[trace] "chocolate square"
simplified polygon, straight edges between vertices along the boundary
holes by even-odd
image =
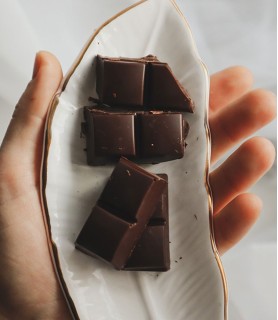
[[[139,115],[138,114],[140,133],[140,156],[143,158],[148,158],[152,160],[152,162],[160,162],[172,160],[184,157],[185,139],[184,121],[181,113],[144,113]]]
[[[118,112],[111,113],[92,108],[85,108],[85,116],[87,127],[86,140],[87,138],[87,159],[89,164],[95,165],[99,165],[118,160],[122,156],[128,157],[130,158],[135,157],[136,150],[135,149],[135,139],[134,122],[135,114]]]
[[[83,228],[76,241],[76,248],[77,248],[93,256],[101,258],[108,261],[111,261],[118,247],[122,245],[121,242],[126,240],[127,235],[132,225],[131,223],[120,218],[109,212],[103,208],[98,205],[96,205],[93,209],[91,214],[85,224]]]
[[[170,266],[169,253],[169,238],[164,236],[167,232],[168,225],[150,225],[152,226],[147,226],[142,236],[136,246],[133,252],[124,269],[124,270],[135,271],[165,271],[169,270]]]
[[[142,106],[144,102],[144,91],[145,73],[146,65],[144,61],[127,59],[113,58],[109,58],[97,56],[96,66],[97,82],[96,88],[101,102],[111,106]]]

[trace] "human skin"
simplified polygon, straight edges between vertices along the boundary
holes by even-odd
[[[52,264],[45,230],[39,189],[44,125],[49,104],[62,79],[62,72],[59,62],[51,53],[39,52],[36,57],[33,73],[33,77],[18,103],[0,149],[0,250],[1,254],[0,265],[0,319],[18,320],[33,319],[46,320],[71,319]],[[257,137],[247,138],[276,117],[276,98],[273,93],[260,89],[252,90],[253,75],[245,67],[231,67],[211,76],[209,120],[212,140],[211,162],[214,163],[228,151],[243,140],[245,141],[218,167],[210,173],[210,181],[214,202],[214,215],[213,219],[215,238],[219,253],[222,254],[231,248],[245,235],[256,220],[262,208],[262,203],[258,196],[245,192],[272,167],[275,156],[275,149],[268,139]]]

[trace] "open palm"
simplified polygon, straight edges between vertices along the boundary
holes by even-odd
[[[54,56],[45,52],[40,52],[36,58],[32,80],[18,103],[0,150],[0,250],[1,254],[0,265],[0,319],[71,319],[53,268],[46,238],[39,193],[41,159],[44,127],[47,109],[51,99],[58,87],[62,77],[60,64]],[[256,196],[245,192],[253,184],[270,168],[274,160],[275,154],[273,145],[264,138],[254,137],[246,141],[222,164],[210,174],[210,181],[214,202],[214,228],[217,247],[221,254],[237,243],[246,233],[258,216],[262,205],[260,199]],[[211,159],[214,163],[232,147],[271,121],[275,116],[275,95],[262,89],[251,91],[252,77],[249,71],[242,67],[232,67],[211,76],[210,110],[209,118],[212,138],[212,152]]]

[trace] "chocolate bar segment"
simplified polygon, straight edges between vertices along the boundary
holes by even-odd
[[[111,106],[120,106],[126,109],[134,108],[137,110],[154,111],[152,110],[171,111],[176,111],[193,112],[194,104],[187,92],[181,85],[174,75],[168,64],[160,61],[154,56],[150,55],[142,58],[117,58],[105,57],[98,55],[96,58],[96,89],[99,96],[99,102]]]
[[[144,102],[144,84],[146,65],[144,61],[128,59],[106,58],[97,55],[97,64],[96,68],[97,80],[97,87],[96,87],[99,98],[102,103],[112,106],[126,105],[131,106],[142,106]]]
[[[90,255],[98,257],[110,263],[117,269],[122,269],[125,265],[128,259],[141,236],[151,216],[154,212],[164,190],[167,184],[165,180],[156,175],[149,173],[135,164],[122,157],[115,168],[89,218],[85,224],[78,237],[75,244],[76,248]]]
[[[181,113],[144,113],[138,115],[138,123],[140,130],[140,140],[139,138],[140,149],[138,153],[142,159],[148,159],[152,163],[168,161],[181,158],[184,156],[185,142],[185,126],[183,116]]]
[[[87,154],[87,161],[89,165],[103,165],[116,162],[122,156],[139,163],[156,163],[178,159],[184,157],[185,141],[188,131],[188,125],[182,113],[166,112],[145,112],[141,111],[137,112],[128,112],[124,113],[116,109],[113,111],[107,107],[104,106],[100,107],[84,107],[84,115],[86,123],[81,125],[86,136]]]
[[[169,237],[169,229],[168,206],[168,188],[166,187],[162,195],[158,205],[147,226],[142,236],[138,242],[128,261],[123,270],[138,271],[165,271],[169,270],[170,266]],[[159,174],[163,179],[167,180],[167,175],[163,174]]]
[[[76,248],[88,254],[96,257],[100,257],[107,261],[112,261],[116,251],[124,244],[124,242],[129,240],[127,236],[129,231],[132,227],[132,223],[124,220],[111,213],[100,206],[96,205],[93,209],[91,214],[85,224],[75,243]]]
[[[169,110],[193,112],[193,103],[191,99],[185,90],[180,84],[173,74],[168,64],[160,62],[151,62],[148,71],[148,93],[147,106],[150,108],[154,108],[164,110]]]
[[[84,111],[84,115],[86,122],[86,128],[85,132],[87,144],[87,161],[89,165],[102,165],[108,162],[117,162],[121,155],[130,158],[135,157],[136,150],[135,149],[135,130],[134,125],[135,113],[125,113],[121,112],[117,113],[106,112],[99,109],[95,109],[91,110],[85,107]]]

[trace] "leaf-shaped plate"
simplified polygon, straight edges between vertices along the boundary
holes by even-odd
[[[114,17],[97,30],[87,44],[63,82],[51,105],[46,129],[42,195],[44,200],[45,216],[51,249],[57,272],[74,317],[82,319],[156,320],[222,320],[226,318],[227,293],[224,273],[215,246],[211,221],[212,205],[208,182],[210,142],[207,120],[208,92],[209,84],[207,72],[197,53],[193,39],[187,23],[174,2],[169,0],[150,0],[140,2]],[[85,141],[80,136],[80,125],[83,120],[83,106],[88,104],[88,96],[95,96],[95,71],[92,66],[93,58],[98,54],[117,57],[141,57],[150,54],[156,55],[160,61],[167,62],[177,78],[189,93],[195,104],[195,114],[187,114],[190,129],[184,158],[177,160],[154,165],[143,165],[148,170],[155,173],[167,173],[169,177],[170,250],[171,258],[171,270],[164,273],[117,271],[103,262],[88,256],[75,249],[74,242],[113,169],[113,166],[89,167],[86,162]]]

